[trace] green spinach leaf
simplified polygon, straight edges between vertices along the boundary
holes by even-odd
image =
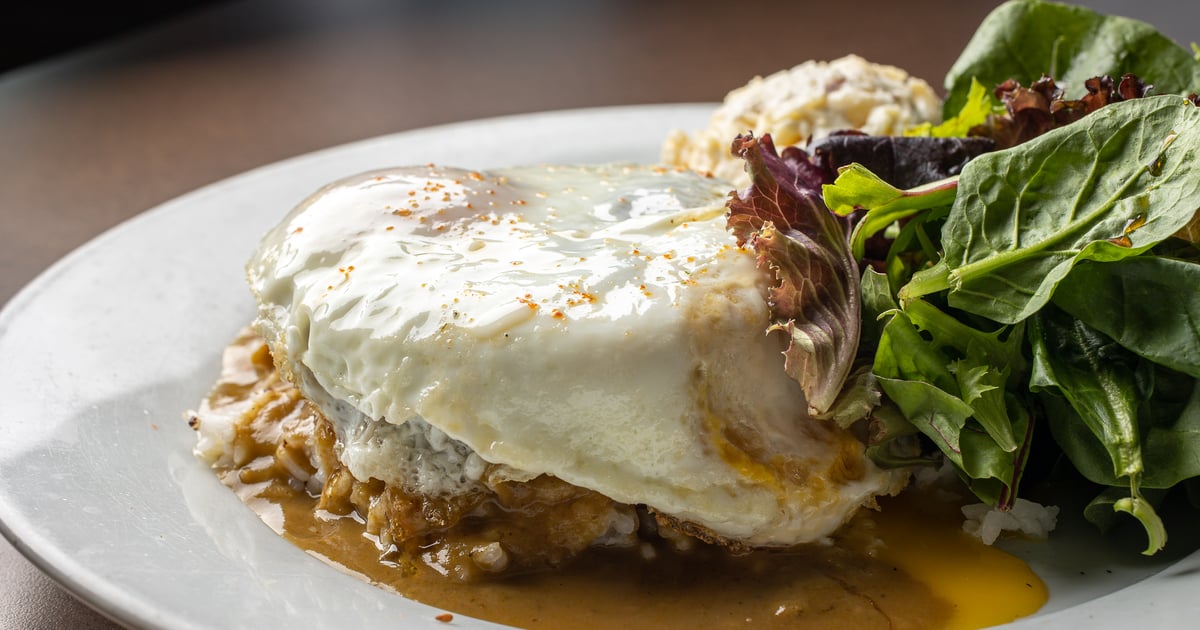
[[[1166,258],[1143,256],[1110,263],[1079,265],[1067,276],[1054,297],[1054,303],[1076,318],[1101,331],[1134,353],[1175,370],[1200,378],[1200,264]]]
[[[1142,488],[1168,489],[1184,481],[1200,478],[1200,380],[1156,366],[1153,370],[1153,393],[1140,405],[1137,423],[1141,437],[1142,460],[1144,469],[1140,484]],[[1054,393],[1044,393],[1042,400],[1054,439],[1062,447],[1077,470],[1091,482],[1112,486],[1128,485],[1114,473],[1112,461],[1104,446],[1066,399]]]
[[[1139,360],[1101,333],[1054,307],[1047,307],[1031,319],[1030,334],[1034,360],[1030,384],[1032,389],[1062,396],[1075,413],[1064,419],[1062,405],[1050,422],[1058,441],[1077,468],[1086,475],[1097,473],[1095,445],[1081,435],[1080,427],[1086,427],[1105,451],[1115,483],[1124,480],[1130,490],[1128,496],[1113,503],[1113,509],[1131,514],[1143,524],[1150,540],[1144,553],[1150,555],[1160,550],[1166,541],[1165,530],[1153,507],[1142,497],[1140,489],[1144,473],[1142,442],[1138,424],[1139,407],[1147,396],[1145,380],[1138,374]],[[1065,421],[1072,423],[1068,426],[1053,427]]]
[[[1142,481],[1144,486],[1154,488],[1169,488],[1189,479],[1200,477],[1200,380],[1160,366],[1153,366],[1153,395],[1144,403],[1139,422],[1143,432],[1143,451],[1146,471]]]
[[[1193,53],[1160,34],[1149,24],[1128,18],[1102,15],[1085,8],[1036,0],[1019,0],[1002,4],[983,21],[945,79],[947,98],[944,105],[944,116],[949,118],[959,111],[966,101],[973,79],[991,87],[1011,78],[1028,85],[1044,74],[1051,75],[1062,85],[1075,90],[1073,98],[1081,97],[1084,81],[1090,77],[1106,75],[1119,77],[1127,73],[1136,74],[1155,85],[1157,94],[1186,94],[1200,89],[1200,64]]]
[[[899,293],[901,302],[949,288],[949,305],[1004,323],[1021,322],[1047,303],[1057,285],[1080,260],[1114,261],[1139,254],[1175,233],[1191,220],[1200,204],[1200,109],[1183,97],[1161,96],[1119,102],[1101,109],[1075,124],[1059,128],[1011,149],[985,154],[969,162],[960,176],[957,195],[941,234],[944,256],[937,266],[917,273]]]

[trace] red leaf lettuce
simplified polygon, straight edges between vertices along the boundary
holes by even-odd
[[[744,159],[753,183],[746,189],[730,195],[728,223],[740,246],[748,246],[757,254],[759,266],[766,265],[773,273],[776,281],[769,293],[772,321],[768,331],[780,330],[789,335],[790,342],[785,354],[785,371],[802,386],[811,415],[825,415],[836,401],[854,361],[860,336],[860,273],[847,241],[848,223],[828,210],[823,200],[821,186],[830,181],[827,172],[813,162],[803,150],[790,146],[779,156],[768,134],[759,139],[749,134],[735,139],[732,152]]]

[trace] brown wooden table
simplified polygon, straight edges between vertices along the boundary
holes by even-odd
[[[109,227],[189,190],[270,162],[334,144],[439,123],[522,112],[637,103],[715,101],[756,74],[767,74],[811,58],[830,59],[851,52],[906,68],[937,85],[980,19],[996,3],[943,0],[804,2],[617,1],[447,2],[323,2],[319,0],[261,0],[217,5],[100,46],[0,75],[0,305],[57,259]],[[110,627],[110,623],[69,597],[0,538],[0,628]],[[1193,12],[1195,8],[1121,7],[1163,24],[1152,12]]]

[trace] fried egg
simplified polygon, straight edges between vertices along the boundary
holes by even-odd
[[[339,439],[339,458],[357,478],[406,483],[432,495],[468,492],[488,465],[517,481],[548,474],[627,504],[641,505],[698,536],[749,546],[786,546],[826,537],[875,496],[899,491],[906,473],[880,470],[865,456],[862,442],[827,421],[809,418],[801,387],[783,372],[783,336],[769,333],[768,273],[726,230],[727,184],[694,173],[644,166],[545,166],[477,172],[433,165],[376,171],[334,182],[305,201],[263,238],[246,269],[258,307],[257,325],[281,370],[331,420]]]

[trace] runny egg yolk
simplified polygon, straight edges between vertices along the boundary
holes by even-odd
[[[985,544],[960,529],[962,518],[955,503],[932,499],[925,493],[917,492],[879,499],[881,511],[872,517],[877,527],[875,533],[883,545],[874,554],[878,559],[895,566],[930,588],[933,594],[952,605],[951,615],[944,626],[951,630],[988,627],[1010,622],[1038,611],[1048,599],[1048,588],[1024,561],[998,548]]]

